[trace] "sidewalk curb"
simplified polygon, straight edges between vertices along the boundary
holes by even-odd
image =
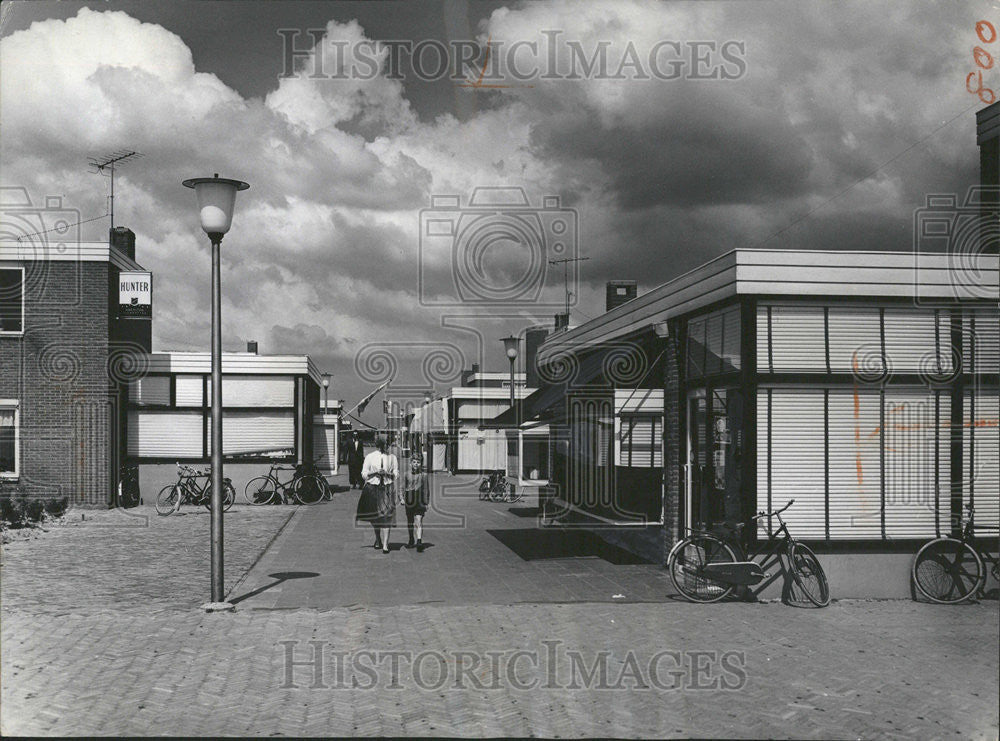
[[[225,594],[226,601],[244,584],[253,570],[269,551],[273,545],[289,524],[304,508],[300,505],[296,505],[295,511],[291,512],[282,525],[279,527],[244,573]]]

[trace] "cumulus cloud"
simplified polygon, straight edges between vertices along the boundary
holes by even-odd
[[[955,4],[653,3],[579,3],[557,0],[499,8],[477,28],[481,43],[535,42],[543,61],[553,40],[561,62],[605,48],[613,72],[630,53],[648,68],[649,52],[663,40],[679,41],[684,74],[673,80],[643,79],[631,68],[624,79],[537,79],[493,91],[456,88],[462,115],[417,116],[406,92],[420,81],[389,79],[383,68],[361,79],[320,79],[307,74],[341,47],[351,56],[362,44],[380,65],[387,54],[356,21],[330,21],[314,49],[264,98],[247,98],[195,66],[185,40],[155,24],[142,23],[124,13],[81,10],[74,18],[39,22],[0,43],[3,185],[26,186],[36,199],[59,193],[85,217],[104,212],[106,184],[84,170],[85,157],[129,145],[147,156],[119,174],[117,221],[137,231],[139,260],[156,273],[155,345],[164,350],[208,347],[207,248],[182,179],[217,171],[252,183],[240,197],[233,229],[224,242],[224,334],[231,349],[258,338],[263,352],[308,352],[336,373],[351,395],[365,388],[353,371],[354,353],[371,340],[464,344],[500,364],[499,343],[443,328],[447,311],[422,304],[417,274],[423,268],[425,299],[446,296],[453,288],[453,252],[446,247],[420,250],[419,217],[434,193],[468,197],[478,186],[519,186],[533,201],[556,194],[579,214],[579,250],[591,260],[583,265],[578,318],[601,313],[605,279],[638,278],[643,291],[733,247],[909,249],[911,215],[928,193],[962,191],[976,179],[977,157],[972,126],[975,99],[963,90],[974,24],[974,9]],[[733,45],[725,71],[735,79],[691,79],[693,41]],[[510,330],[550,317],[551,310],[511,308]],[[500,282],[517,273],[517,254],[491,267]],[[85,238],[101,239],[105,221],[86,226]],[[499,55],[499,71],[509,76],[506,57]],[[561,274],[548,281],[561,296]]]

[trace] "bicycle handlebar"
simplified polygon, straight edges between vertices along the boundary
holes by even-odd
[[[752,518],[755,522],[765,517],[776,516],[788,509],[795,501],[794,497],[783,507],[777,510],[769,512],[764,512],[762,511]]]

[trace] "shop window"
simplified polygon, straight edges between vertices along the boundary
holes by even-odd
[[[18,409],[15,402],[0,401],[0,476],[9,477],[16,477],[18,473]]]
[[[737,371],[741,368],[740,357],[741,342],[740,311],[739,307],[734,306],[692,319],[687,324],[687,370],[689,378],[698,378]]]
[[[0,272],[0,333],[22,333],[24,322],[24,270],[20,268],[2,268]]]
[[[619,441],[619,451],[618,466],[640,468],[662,467],[662,451],[661,447],[662,427],[662,417],[656,416],[622,415],[621,420],[621,431]]]

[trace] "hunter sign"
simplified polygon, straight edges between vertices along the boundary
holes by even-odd
[[[151,272],[124,271],[119,274],[119,317],[151,318]]]

